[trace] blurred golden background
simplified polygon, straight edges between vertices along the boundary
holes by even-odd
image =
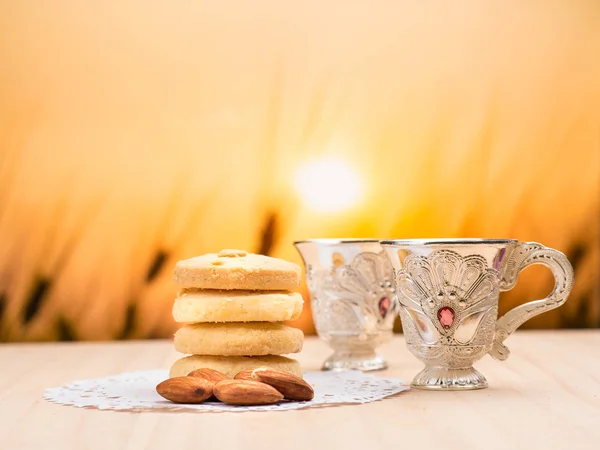
[[[0,2],[0,340],[108,339],[169,337],[175,328],[170,312],[176,289],[170,280],[176,260],[228,247],[260,252],[301,263],[291,241],[313,237],[505,237],[537,241],[565,252],[576,269],[575,288],[565,306],[526,323],[528,327],[599,327],[600,319],[600,4],[595,0],[499,1],[328,1],[121,1],[91,2],[22,0]],[[501,313],[518,303],[545,296],[551,289],[551,276],[542,268],[526,270],[515,290],[501,296]],[[310,308],[296,324],[311,333]]]

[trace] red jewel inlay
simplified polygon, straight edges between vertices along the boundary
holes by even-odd
[[[452,326],[454,318],[454,311],[451,307],[445,306],[438,310],[437,317],[444,329],[448,329]]]
[[[388,297],[384,297],[380,299],[378,304],[380,315],[384,318],[386,317],[389,311],[391,304],[390,305],[390,300]]]

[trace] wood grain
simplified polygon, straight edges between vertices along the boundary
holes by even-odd
[[[506,342],[513,352],[508,361],[501,363],[487,357],[475,366],[488,377],[490,389],[469,392],[431,392],[412,390],[395,397],[368,404],[283,412],[245,413],[133,413],[82,409],[48,403],[41,398],[44,388],[63,384],[74,380],[108,375],[128,371],[168,367],[178,357],[169,341],[146,341],[90,343],[6,344],[0,346],[0,449],[96,449],[151,450],[169,448],[176,450],[253,448],[270,449],[395,448],[493,449],[522,448],[535,449],[596,448],[600,436],[600,331],[520,331]],[[409,354],[400,336],[381,350],[392,366],[380,375],[397,376],[409,380],[419,369],[420,363]],[[308,338],[300,358],[305,369],[317,369],[329,352],[326,346],[314,338]]]

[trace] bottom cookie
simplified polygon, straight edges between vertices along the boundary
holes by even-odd
[[[272,356],[274,355],[249,357],[241,356],[215,356],[191,355],[177,360],[170,369],[170,377],[185,376],[194,370],[202,368],[209,368],[223,373],[232,378],[238,373],[244,370],[264,366],[280,370],[291,373],[302,378],[302,372],[300,364],[297,360],[281,356]]]

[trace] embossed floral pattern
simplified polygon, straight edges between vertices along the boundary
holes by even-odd
[[[384,254],[364,252],[358,255],[347,265],[340,265],[329,270],[317,270],[309,266],[307,272],[307,281],[311,294],[316,326],[320,334],[334,334],[339,333],[362,334],[366,337],[378,335],[382,331],[391,332],[397,308],[396,295],[393,279],[393,269],[391,263]]]
[[[487,353],[492,344],[497,313],[500,273],[496,269],[488,267],[486,260],[482,256],[476,255],[462,256],[450,250],[443,249],[432,252],[429,256],[409,255],[405,258],[403,268],[398,273],[398,296],[401,307],[400,313],[409,347],[420,359],[436,361],[445,365],[451,360],[461,365],[478,359]]]

